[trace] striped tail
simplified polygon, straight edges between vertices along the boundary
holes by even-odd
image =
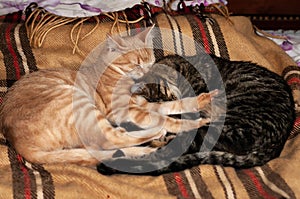
[[[203,164],[214,164],[226,166],[232,166],[236,168],[244,168],[263,165],[268,161],[274,157],[267,155],[261,155],[258,153],[252,153],[245,155],[236,155],[231,153],[218,151],[212,151],[208,152],[199,152],[191,154],[187,154],[179,157],[169,157],[159,158],[160,154],[156,152],[143,157],[135,158],[127,158],[123,157],[105,161],[99,164],[97,167],[97,171],[105,175],[120,174],[149,175],[160,175],[166,173],[181,171],[196,166]]]

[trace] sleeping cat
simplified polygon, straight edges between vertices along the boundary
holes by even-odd
[[[210,89],[220,89],[219,95],[214,97],[211,113],[212,121],[209,127],[205,126],[198,129],[198,133],[183,133],[179,134],[165,146],[156,152],[138,157],[117,157],[100,163],[97,168],[100,173],[108,175],[116,173],[125,173],[141,175],[159,175],[165,173],[179,171],[201,164],[216,164],[238,168],[244,168],[262,165],[279,156],[292,128],[295,118],[294,103],[290,88],[281,76],[253,63],[240,61],[231,61],[211,55],[198,55],[184,58],[177,55],[169,55],[158,61],[134,86],[132,90],[146,97],[150,101],[161,101],[160,97],[164,95],[164,100],[168,100],[168,96],[174,98],[174,96],[189,97],[191,93],[190,86],[197,95]],[[221,103],[226,99],[225,110]],[[221,91],[224,84],[225,93]],[[222,78],[217,78],[219,73]]]
[[[92,166],[104,159],[111,158],[120,147],[125,155],[139,155],[151,152],[156,149],[145,146],[137,151],[135,146],[163,136],[166,131],[177,133],[199,127],[207,124],[210,119],[200,118],[193,120],[180,120],[165,116],[170,113],[195,111],[195,107],[200,109],[210,103],[213,93],[207,93],[191,98],[187,98],[180,102],[159,103],[148,105],[141,96],[131,97],[130,89],[135,82],[127,74],[133,70],[142,70],[146,72],[153,63],[153,52],[149,45],[151,41],[151,27],[138,34],[130,37],[110,36],[99,53],[100,64],[96,66],[88,66],[78,71],[63,69],[45,69],[24,76],[11,87],[3,100],[0,110],[0,128],[4,135],[10,143],[26,160],[36,163],[73,163]],[[136,131],[127,131],[121,127],[115,126],[122,122],[132,122],[143,129]],[[151,111],[143,107],[152,107]],[[180,105],[187,101],[185,107]],[[161,110],[156,112],[152,110]]]

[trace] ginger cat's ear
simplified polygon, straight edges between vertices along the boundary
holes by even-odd
[[[148,27],[144,30],[136,35],[135,37],[141,40],[143,43],[150,44],[152,40],[153,36],[153,32],[154,32],[153,30],[155,26],[155,25],[150,26],[152,27]]]
[[[122,38],[118,35],[115,35],[107,34],[107,38],[106,40],[108,49],[111,51],[115,51],[119,49],[122,49],[123,43],[124,43]]]

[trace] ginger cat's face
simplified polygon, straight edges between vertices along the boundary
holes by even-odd
[[[144,74],[149,71],[149,69],[155,61],[154,55],[152,47],[152,39],[151,32],[152,28],[147,28],[142,32],[132,37],[126,37],[114,36],[108,37],[107,42],[107,51],[109,52],[110,56],[115,58],[113,61],[113,65],[114,65],[128,75],[134,79],[140,78]]]

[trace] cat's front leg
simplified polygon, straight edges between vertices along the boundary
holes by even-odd
[[[218,95],[219,93],[218,89],[214,89],[216,90],[211,91],[208,93],[201,93],[201,94],[197,96],[198,104],[198,109],[200,110],[206,106],[206,104],[210,103],[213,98],[214,97]]]
[[[210,112],[211,106],[211,102],[215,96],[217,96],[219,92],[217,89],[214,90],[208,93],[202,93],[195,97],[189,97],[179,100],[180,104],[180,108],[179,106],[177,110],[175,108],[174,111],[178,111],[178,113],[171,113],[174,114],[180,114],[194,112],[205,111]],[[180,111],[181,109],[181,113]]]
[[[163,115],[171,115],[188,113],[202,111],[210,112],[211,106],[210,107],[211,101],[217,94],[218,96],[218,90],[214,90],[208,93],[202,93],[199,95],[195,97],[189,97],[177,100],[172,101],[158,102],[150,102],[152,103],[147,102],[144,98],[140,96],[136,96],[135,104],[136,102],[136,104],[144,107],[150,111],[158,112],[159,113]]]
[[[178,119],[167,116],[154,111],[150,111],[147,109],[143,107],[132,104],[131,103],[131,107],[129,107],[127,114],[128,118],[121,118],[121,119],[125,120],[121,122],[131,122],[143,129],[148,129],[148,130],[157,128],[161,129],[165,129],[167,132],[178,133],[185,131],[189,131],[190,130],[199,128],[208,124],[212,120],[209,118],[187,119]],[[137,131],[133,132],[128,132],[128,135],[140,137],[139,132],[140,131]]]

